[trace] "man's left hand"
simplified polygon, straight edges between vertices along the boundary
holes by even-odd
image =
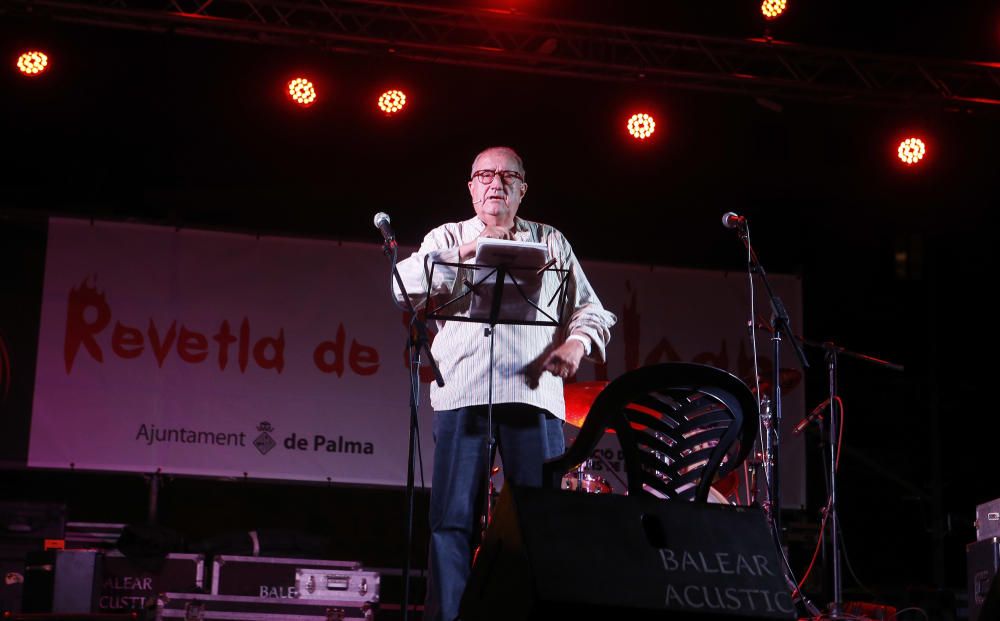
[[[584,345],[579,341],[575,339],[571,339],[551,351],[543,361],[542,368],[557,376],[564,378],[568,378],[574,376],[579,368],[580,362],[584,355]]]

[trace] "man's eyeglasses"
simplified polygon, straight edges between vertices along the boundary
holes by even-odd
[[[523,176],[517,171],[506,170],[497,172],[492,170],[481,170],[473,173],[472,178],[476,179],[480,182],[486,185],[491,184],[498,173],[501,177],[501,181],[506,185],[510,185],[516,180],[523,181]]]

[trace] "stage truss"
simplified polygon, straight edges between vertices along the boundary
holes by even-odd
[[[782,100],[805,100],[838,104],[932,106],[964,110],[1000,105],[1000,63],[937,60],[888,56],[791,44],[770,39],[735,39],[674,33],[657,30],[536,17],[509,10],[440,7],[383,0],[95,0],[90,2],[50,0],[0,0],[0,12],[10,15],[31,15],[66,22],[274,45],[318,48],[329,52],[393,56],[415,61],[593,80],[643,83],[678,89],[746,95],[778,110]]]

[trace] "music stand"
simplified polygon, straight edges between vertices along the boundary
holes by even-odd
[[[487,324],[483,335],[489,338],[489,380],[488,384],[485,507],[481,522],[481,536],[485,535],[492,509],[489,485],[495,441],[492,425],[495,326],[503,324],[559,327],[567,290],[568,269],[554,267],[555,259],[539,262],[537,252],[539,244],[490,239],[481,241],[477,246],[477,263],[456,263],[432,261],[428,276],[428,282],[434,282],[434,269],[439,266],[457,270],[456,278],[464,287],[464,291],[436,306],[432,305],[432,294],[429,286],[425,308],[427,320],[474,322]],[[543,308],[539,305],[541,294],[545,292],[546,277],[558,279],[558,284]],[[481,258],[495,259],[497,263],[478,263]],[[470,301],[467,308],[460,302]]]

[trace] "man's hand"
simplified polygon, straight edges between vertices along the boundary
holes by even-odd
[[[585,351],[584,345],[578,340],[571,338],[558,347],[551,351],[542,363],[542,368],[557,376],[564,378],[569,378],[576,374]]]
[[[483,238],[502,239],[513,239],[513,233],[512,229],[505,228],[498,226],[487,225],[479,236]],[[477,243],[476,239],[461,245],[459,249],[460,255],[460,260],[464,261],[474,256],[476,251]]]

